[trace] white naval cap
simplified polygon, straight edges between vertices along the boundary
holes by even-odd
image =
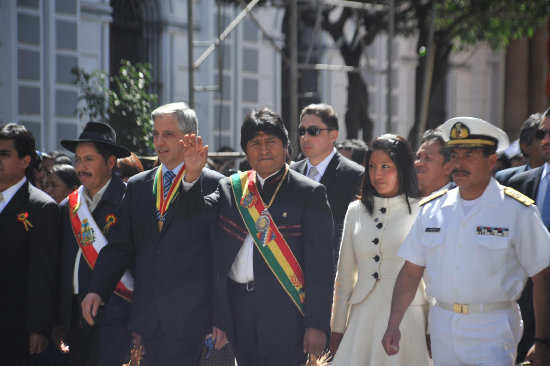
[[[509,144],[509,140],[507,134],[501,129],[486,121],[472,117],[456,117],[448,120],[439,127],[447,141],[447,147],[472,148],[490,146],[496,147],[497,152],[505,150]]]

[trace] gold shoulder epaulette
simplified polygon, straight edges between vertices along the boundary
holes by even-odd
[[[444,190],[437,191],[434,193],[420,200],[419,205],[421,207],[427,203],[435,199],[444,195],[448,192],[448,189],[442,189]]]
[[[512,197],[526,206],[530,206],[530,205],[534,204],[534,200],[526,196],[520,192],[514,189],[509,187],[505,187],[504,192],[506,195]]]

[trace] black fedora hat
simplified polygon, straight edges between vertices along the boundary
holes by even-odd
[[[74,153],[78,143],[87,142],[93,142],[103,144],[109,148],[117,158],[123,158],[128,156],[132,153],[128,149],[120,145],[116,144],[116,134],[113,128],[107,124],[99,122],[88,122],[77,140],[63,140],[59,143],[66,149]]]

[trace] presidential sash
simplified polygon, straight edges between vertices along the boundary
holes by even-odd
[[[285,291],[299,310],[302,315],[304,315],[303,307],[305,298],[304,282],[304,274],[292,251],[275,224],[273,219],[260,196],[255,183],[256,172],[252,170],[234,174],[230,177],[233,193],[242,219],[263,258]]]
[[[183,165],[178,173],[174,179],[165,199],[164,190],[162,167],[162,164],[157,170],[154,180],[153,187],[153,193],[155,197],[156,205],[157,210],[159,214],[158,228],[159,232],[161,231],[165,217],[166,212],[171,204],[177,196],[179,191],[179,187],[181,183],[182,177],[185,172],[185,165]]]
[[[68,203],[69,215],[72,229],[78,245],[82,251],[83,256],[90,267],[93,271],[100,250],[107,244],[107,240],[98,226],[90,212],[83,196],[83,191],[84,187],[82,185],[68,196]],[[134,287],[134,281],[132,276],[128,270],[123,275],[113,292],[126,300],[131,301]],[[117,221],[113,221],[114,214],[106,216],[106,225],[104,230],[106,231]]]

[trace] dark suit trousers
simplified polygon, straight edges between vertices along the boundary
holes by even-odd
[[[301,345],[297,345],[291,344],[283,350],[281,350],[281,354],[267,356],[262,354],[259,348],[257,338],[257,324],[256,319],[258,315],[254,298],[254,291],[248,291],[246,285],[239,284],[231,280],[228,280],[229,284],[228,289],[229,299],[233,317],[234,325],[234,339],[232,340],[233,350],[239,366],[296,366],[300,364],[299,360],[301,355]],[[274,334],[273,337],[284,337],[284,335],[280,335]],[[259,316],[271,316],[268,314],[261,314]]]
[[[143,341],[146,352],[144,356],[144,364],[147,366],[163,366],[167,365],[190,366],[196,366],[199,361],[204,343],[204,336],[194,337],[174,337],[164,334],[160,328],[157,328],[156,334],[152,337],[144,339]]]
[[[131,332],[128,328],[128,323],[130,303],[114,294],[106,307],[100,307],[96,319],[96,324],[90,327],[84,320],[80,318],[80,306],[79,301],[75,297],[73,301],[72,312],[71,326],[69,330],[69,337],[70,353],[69,351],[70,364],[74,366],[119,366],[129,361],[132,340]]]
[[[5,323],[10,323],[6,316],[6,319],[0,319],[0,365],[13,366],[27,366],[29,363],[29,335],[25,328],[24,323],[19,326],[10,326],[13,324],[6,325]],[[5,310],[3,307],[1,310]]]

